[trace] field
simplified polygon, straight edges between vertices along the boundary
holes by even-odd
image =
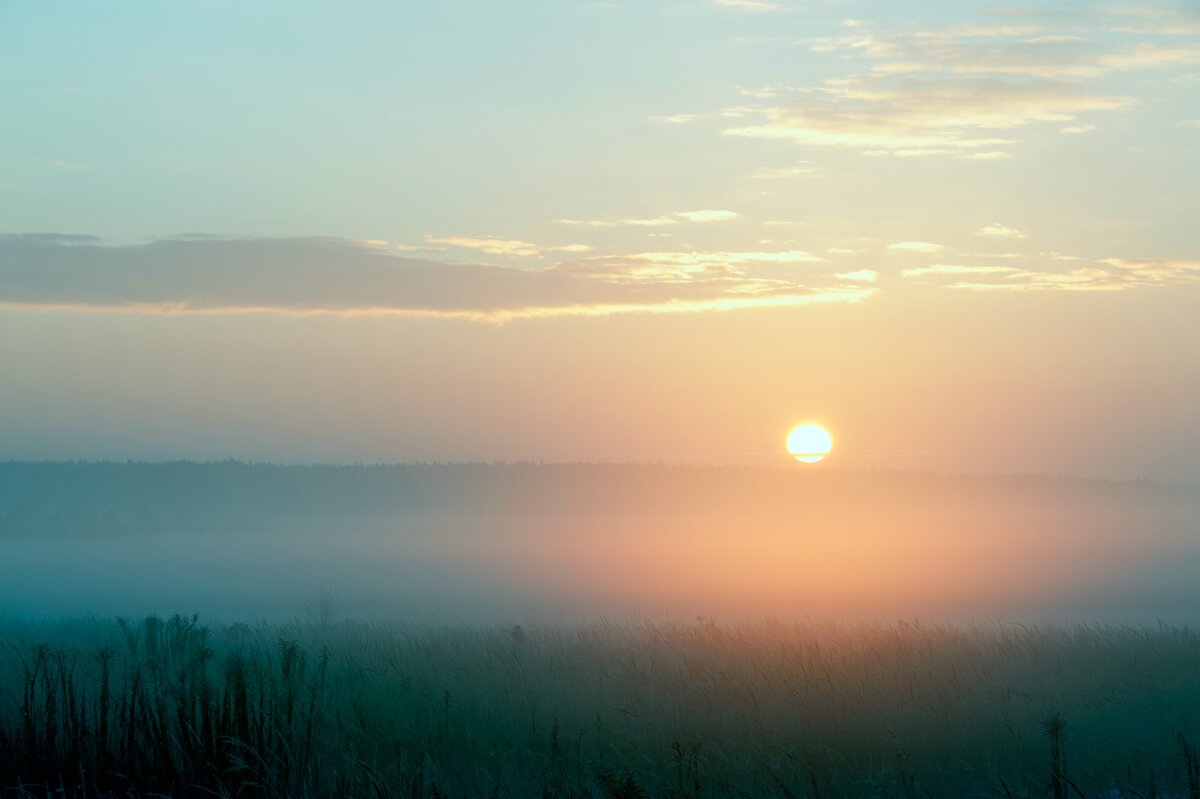
[[[8,796],[435,797],[894,799],[1200,797],[1200,635],[1194,632],[1200,493],[1184,485],[884,473],[589,465],[295,467],[237,464],[72,464],[0,463],[0,536],[9,568],[0,584],[0,787]]]
[[[1195,743],[1200,736],[1200,634],[1175,626],[937,626],[915,623],[870,625],[625,621],[541,626],[369,624],[338,619],[333,603],[317,603],[304,618],[290,623],[206,625],[194,618],[7,620],[0,622],[0,773],[6,795],[20,796],[441,797],[785,797],[1196,797],[1200,792]]]

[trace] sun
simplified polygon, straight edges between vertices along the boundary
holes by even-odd
[[[790,454],[798,461],[804,463],[816,463],[822,461],[832,450],[832,438],[828,431],[818,424],[807,423],[794,428],[787,438],[787,447]]]

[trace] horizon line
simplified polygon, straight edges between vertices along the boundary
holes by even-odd
[[[1032,480],[1114,484],[1149,484],[1200,489],[1200,484],[1179,478],[1145,477],[1113,477],[1025,472],[950,472],[927,469],[906,469],[891,467],[837,467],[826,464],[798,466],[789,463],[771,464],[719,464],[699,462],[674,462],[666,459],[596,460],[485,459],[465,460],[357,461],[326,461],[290,462],[263,460],[247,460],[231,457],[209,460],[186,458],[152,460],[146,459],[14,459],[0,459],[0,467],[18,465],[155,466],[241,466],[288,469],[320,468],[333,469],[449,468],[464,467],[508,468],[517,467],[554,468],[606,467],[611,468],[657,468],[687,470],[708,470],[778,472],[791,471],[801,474],[854,475],[883,474],[946,479],[1009,480]]]

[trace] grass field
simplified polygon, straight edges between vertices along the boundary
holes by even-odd
[[[1195,749],[1200,725],[1200,634],[1178,627],[929,626],[910,622],[876,626],[627,622],[555,627],[366,625],[317,614],[291,624],[207,627],[194,619],[0,621],[0,775],[8,795],[92,795],[406,797],[856,797],[1196,797],[1200,792]]]

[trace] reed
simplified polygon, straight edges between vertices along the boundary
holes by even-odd
[[[692,799],[771,796],[802,799],[953,797],[1198,797],[1200,785],[1194,737],[1200,710],[1195,684],[1200,640],[1190,629],[1167,627],[1078,627],[755,624],[608,622],[561,627],[371,625],[325,618],[293,624],[206,626],[194,616],[132,620],[0,621],[0,789],[14,796],[329,797],[393,798],[531,796],[547,799]]]

